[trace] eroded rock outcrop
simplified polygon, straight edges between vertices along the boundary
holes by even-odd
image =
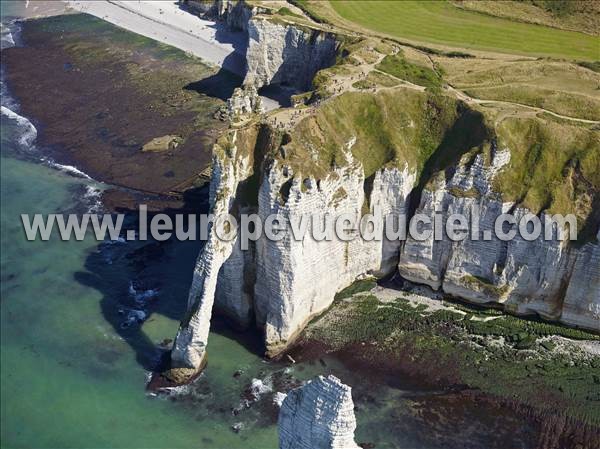
[[[280,410],[278,423],[279,431],[279,449],[359,449],[354,440],[354,432],[356,428],[356,420],[354,414],[354,406],[351,394],[351,388],[332,375],[326,377],[320,376],[301,387],[290,391],[284,399]]]
[[[478,213],[479,232],[492,231],[497,217],[508,212],[517,219],[532,212],[523,200],[506,200],[501,177],[515,167],[512,160],[524,151],[511,140],[516,128],[501,130],[489,124],[484,115],[458,101],[422,93],[404,91],[392,93],[342,95],[299,124],[289,135],[265,125],[252,124],[230,132],[232,144],[225,150],[217,146],[211,193],[214,213],[227,211],[256,213],[265,222],[269,216],[276,216],[284,226],[316,213],[335,217],[346,214],[357,219],[379,207],[381,214],[422,214],[432,217],[437,209],[446,217],[459,213],[468,218]],[[275,355],[286,349],[310,319],[330,306],[336,293],[366,275],[380,277],[398,270],[402,277],[478,304],[499,304],[513,314],[533,314],[600,332],[599,257],[598,234],[582,246],[556,239],[558,232],[569,233],[565,225],[553,225],[553,239],[528,241],[519,236],[505,242],[493,236],[452,242],[444,232],[441,238],[397,240],[315,239],[311,220],[300,238],[287,231],[279,241],[262,236],[244,252],[237,238],[226,244],[211,236],[199,258],[190,295],[188,317],[179,331],[173,352],[174,365],[200,369],[204,354],[212,304],[244,327],[254,323],[264,332],[268,355]],[[578,173],[565,188],[588,189],[577,207],[584,220],[594,193]],[[591,152],[598,148],[592,131],[578,129],[579,140],[573,140],[573,149],[588,138]],[[366,125],[363,120],[365,111],[384,111]],[[551,214],[548,209],[536,212],[545,223]],[[357,224],[346,231],[349,236],[357,234]],[[431,150],[423,160],[424,146]]]
[[[286,233],[281,240],[275,241],[264,238],[258,240],[256,247],[256,282],[254,292],[254,301],[257,324],[264,329],[267,349],[272,356],[284,349],[311,318],[329,307],[336,293],[367,273],[383,276],[395,270],[398,246],[394,249],[394,243],[376,240],[368,241],[357,239],[342,241],[334,237],[330,240],[318,240],[315,236],[326,216],[335,217],[345,214],[354,218],[355,224],[360,220],[365,202],[363,166],[347,150],[346,155],[347,164],[331,171],[326,178],[318,180],[311,177],[294,176],[291,169],[277,162],[273,163],[261,186],[258,199],[259,214],[265,221],[269,215],[277,215],[287,224],[293,222],[299,223],[303,216],[307,221],[307,229],[301,239],[295,239],[292,233]],[[402,170],[397,168],[383,169],[375,174],[370,198],[371,210],[377,207],[384,213],[401,213],[405,210],[407,197],[414,184],[415,174],[406,167]],[[357,236],[358,228],[348,230],[349,236]],[[281,197],[283,191],[286,198]]]
[[[186,6],[193,13],[213,19],[223,21],[233,30],[246,31],[249,20],[254,15],[264,11],[263,9],[251,6],[242,1],[234,0],[180,0],[180,2]]]
[[[334,65],[339,46],[336,34],[317,29],[286,22],[281,16],[275,17],[269,9],[249,4],[243,1],[227,0],[198,1],[188,0],[184,3],[194,12],[224,22],[232,30],[246,32],[248,37],[246,53],[246,67],[244,83],[245,88],[259,89],[264,86],[273,85],[280,85],[301,91],[309,90],[315,75],[320,69]]]
[[[452,214],[473,218],[482,234],[476,239],[469,238],[452,242],[444,232],[438,241],[432,233],[428,239],[416,240],[409,236],[402,251],[398,268],[401,276],[413,282],[429,285],[434,290],[442,290],[447,294],[479,304],[501,304],[507,311],[520,315],[536,314],[544,318],[596,331],[600,331],[600,275],[597,262],[599,254],[598,243],[589,243],[579,251],[567,240],[561,240],[558,235],[568,236],[569,228],[556,222],[552,227],[551,238],[545,240],[543,235],[534,240],[526,240],[518,233],[508,241],[501,241],[494,231],[495,222],[500,215],[510,213],[518,222],[531,211],[512,202],[503,202],[499,193],[494,191],[492,184],[496,176],[510,161],[510,149],[493,150],[490,164],[484,164],[484,155],[480,154],[468,165],[466,156],[458,166],[454,175],[447,182],[442,176],[433,182],[431,188],[422,190],[420,204],[415,212],[430,217],[433,223],[435,212],[442,215],[444,224]],[[550,215],[542,211],[540,217],[543,229],[550,220]],[[504,230],[514,229],[515,225]],[[486,232],[490,239],[484,238]]]
[[[171,364],[174,369],[180,368],[200,370],[206,364],[206,348],[215,297],[218,287],[219,274],[226,261],[231,265],[236,263],[236,258],[231,256],[237,244],[236,230],[222,228],[225,234],[218,234],[219,221],[210,225],[207,242],[198,257],[188,298],[187,314],[181,324],[173,345],[171,357]],[[252,174],[251,158],[246,154],[242,154],[236,145],[237,134],[233,132],[226,141],[215,145],[210,186],[210,201],[212,213],[217,217],[228,215],[236,205],[236,194],[239,184]],[[244,298],[236,295],[240,292],[235,289],[232,293],[238,297],[237,305],[229,307],[234,310],[240,309]],[[235,288],[243,284],[236,278],[237,283],[231,287]],[[233,235],[227,239],[219,238],[229,233]]]
[[[311,88],[313,78],[318,71],[334,64],[339,45],[334,34],[324,32],[320,30],[296,26],[285,23],[274,22],[267,17],[256,17],[249,21],[248,28],[249,42],[247,52],[247,71],[244,84],[259,88],[267,85],[278,84],[305,91]]]
[[[569,280],[568,286],[562,306],[560,321],[567,324],[600,331],[600,228],[595,241],[588,243],[578,251]]]
[[[243,89],[241,88],[236,88],[233,93],[232,97],[228,99],[227,106],[227,117],[231,122],[235,122],[243,118],[248,115],[255,114],[261,114],[264,110],[261,97],[258,94],[256,88],[252,86],[249,86]]]

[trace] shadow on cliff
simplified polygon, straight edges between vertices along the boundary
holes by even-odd
[[[247,34],[242,31],[230,31],[225,23],[217,22],[209,27],[215,29],[215,38],[219,43],[230,44],[233,48],[233,52],[226,56],[221,67],[216,74],[198,81],[186,85],[184,89],[193,91],[226,101],[232,96],[234,89],[242,85],[246,72],[246,52],[248,44]]]
[[[85,270],[75,273],[75,279],[82,284],[95,289],[101,294],[99,306],[105,319],[115,331],[135,352],[137,362],[146,370],[150,371],[156,368],[170,349],[180,321],[185,314],[189,289],[197,256],[202,246],[200,241],[180,241],[173,237],[163,243],[155,240],[142,241],[101,243],[90,253],[85,262]],[[174,214],[180,212],[202,214],[208,211],[208,189],[206,185],[184,197],[185,203],[181,209],[162,210],[174,219]],[[221,320],[217,319],[210,330],[242,343],[248,350],[260,354],[259,333],[252,331],[241,334],[234,332]],[[138,229],[137,211],[123,210],[125,217],[122,235],[129,229]],[[141,320],[138,312],[143,312],[145,316]],[[149,214],[148,222],[153,215]]]
[[[220,69],[216,74],[195,82],[187,84],[183,89],[196,92],[225,101],[227,101],[232,96],[235,89],[242,86],[243,78],[225,69]]]
[[[458,118],[444,134],[441,142],[426,162],[421,172],[417,186],[413,188],[409,196],[409,204],[408,219],[412,217],[420,203],[422,191],[434,175],[440,171],[444,171],[447,182],[453,176],[455,168],[463,155],[473,148],[483,145],[485,141],[491,139],[490,130],[486,127],[483,115],[479,112],[471,109],[459,103]]]

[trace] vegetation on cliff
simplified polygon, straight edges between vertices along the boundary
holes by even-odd
[[[587,126],[568,124],[555,119],[534,117],[511,117],[503,120],[497,128],[500,145],[506,145],[511,151],[511,160],[508,167],[499,174],[496,187],[506,201],[515,201],[536,213],[547,211],[551,213],[575,213],[580,223],[584,223],[594,210],[594,204],[600,191],[600,140],[598,132]]]
[[[419,302],[412,294],[398,291],[396,299],[380,299],[372,293],[373,283],[363,281],[342,292],[328,311],[309,325],[303,337],[303,344],[313,340],[325,343],[331,352],[368,345],[368,350],[354,351],[356,357],[378,365],[379,361],[386,360],[384,366],[394,366],[397,371],[420,378],[428,372],[428,377],[437,376],[436,385],[463,385],[535,408],[542,412],[551,411],[577,418],[594,425],[600,425],[600,404],[598,395],[600,356],[589,353],[582,349],[591,340],[597,345],[600,337],[586,332],[537,321],[504,315],[500,312],[459,303],[444,301],[443,306],[431,309],[427,302]]]
[[[343,149],[355,138],[355,142],[351,148],[353,156],[363,164],[366,178],[387,165],[404,166],[420,170],[460,115],[461,110],[456,100],[448,97],[408,90],[381,91],[377,94],[356,92],[345,93],[323,104],[316,113],[301,121],[292,132],[292,141],[286,161],[303,174],[318,177],[326,175],[334,164],[344,165]]]

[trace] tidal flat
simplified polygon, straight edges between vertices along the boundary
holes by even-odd
[[[169,196],[175,202],[188,189],[199,184],[198,175],[210,165],[212,143],[227,124],[213,117],[240,80],[236,75],[204,64],[200,59],[174,48],[124,30],[87,14],[73,14],[25,21],[21,25],[20,40],[24,45],[6,49],[3,54],[8,87],[21,104],[21,113],[31,119],[39,131],[39,141],[57,162],[75,166],[97,180],[136,191],[141,194]],[[127,203],[127,197],[122,192],[114,196],[117,206]]]
[[[496,309],[467,304],[400,279],[391,279],[379,285],[371,280],[359,281],[338,294],[334,303],[326,313],[311,322],[293,354],[299,361],[316,353],[335,354],[359,370],[375,365],[381,377],[391,384],[415,385],[455,390],[455,401],[467,405],[466,397],[484,404],[506,407],[527,418],[538,430],[538,447],[596,447],[600,442],[600,399],[599,395],[600,337],[593,333],[544,322],[538,318],[514,317]],[[434,419],[442,427],[444,420]]]

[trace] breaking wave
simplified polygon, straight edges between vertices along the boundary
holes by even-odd
[[[1,113],[8,118],[15,121],[20,128],[21,132],[18,141],[20,145],[29,149],[32,148],[37,137],[37,130],[33,124],[26,118],[18,114],[6,106],[2,105],[1,108]]]
[[[77,177],[89,180],[94,180],[84,172],[73,166],[60,164],[56,162],[50,158],[42,157],[41,160],[51,167],[63,172],[71,175]]]

